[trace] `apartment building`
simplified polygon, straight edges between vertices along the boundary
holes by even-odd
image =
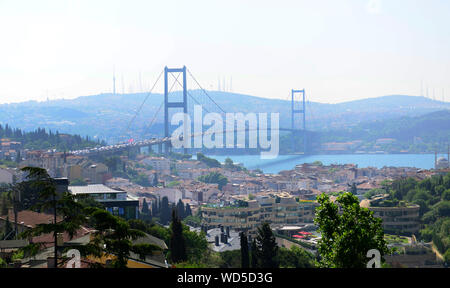
[[[120,216],[126,219],[138,219],[139,215],[139,200],[136,198],[131,196],[125,191],[118,189],[113,189],[101,184],[93,184],[95,185],[79,186],[69,186],[68,189],[71,194],[78,195],[89,195],[95,200],[101,203],[105,207],[107,211],[111,212],[113,215]]]
[[[235,201],[233,205],[222,206],[218,205],[209,205],[201,207],[203,221],[203,225],[209,228],[213,228],[221,225],[237,231],[246,231],[250,234],[256,234],[258,228],[263,222],[267,222],[271,224],[296,224],[313,223],[314,209],[318,204],[314,201],[306,201],[298,200],[286,193],[269,193],[266,195],[258,195],[255,200],[242,200],[243,198],[238,196],[234,196]]]
[[[386,196],[381,196],[370,200],[363,200],[360,205],[374,212],[374,216],[382,219],[383,221],[382,225],[385,232],[391,234],[417,234],[420,229],[420,219],[419,214],[420,206],[415,204],[406,203],[402,203],[397,206],[393,206],[387,207],[383,204],[383,200],[386,199]]]

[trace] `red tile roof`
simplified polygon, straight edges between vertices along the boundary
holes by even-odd
[[[36,227],[37,224],[45,224],[52,223],[54,218],[54,216],[50,214],[40,213],[28,210],[26,210],[18,212],[17,219],[17,223],[20,224],[23,222],[23,225],[29,227],[27,228],[32,228]],[[14,214],[12,209],[10,209],[8,213],[9,221],[13,223],[14,223]],[[5,220],[6,220],[6,216],[0,216],[0,219]],[[62,219],[61,217],[57,217],[57,222],[61,221]]]

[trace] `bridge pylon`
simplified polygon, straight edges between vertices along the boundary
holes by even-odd
[[[183,112],[187,118],[187,93],[186,70],[186,65],[181,68],[168,68],[167,65],[164,69],[164,108],[165,112],[164,115],[165,137],[170,137],[169,132],[169,108],[183,108]],[[168,81],[168,77],[169,73],[183,73],[183,80],[182,84],[183,88],[183,102],[170,102],[169,99]],[[165,154],[169,154],[171,150],[171,143],[166,141],[165,146]],[[184,148],[184,153],[187,154],[187,148]],[[187,121],[183,122],[187,124]],[[186,130],[184,134],[186,136]],[[185,126],[187,129],[186,125]]]
[[[303,128],[303,150],[305,155],[307,152],[307,148],[306,121],[306,116],[305,93],[305,89],[300,90],[296,90],[292,89],[291,112],[291,125],[292,133],[291,138],[292,152],[295,153],[296,151],[295,146],[295,132],[297,132],[301,129],[296,128],[295,125],[295,114],[302,114],[303,118],[302,124]],[[302,101],[296,101],[296,94],[300,94],[301,93],[302,95]],[[302,107],[297,107],[295,103],[299,103]]]

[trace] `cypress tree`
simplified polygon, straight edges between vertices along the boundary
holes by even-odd
[[[167,225],[170,220],[170,211],[168,199],[165,195],[162,199],[161,203],[160,212],[161,210],[160,220],[163,225]]]
[[[177,263],[182,262],[187,260],[185,240],[184,240],[182,223],[179,218],[175,209],[172,209],[172,221],[171,228],[172,232],[170,242],[170,253],[171,259],[173,263]]]
[[[190,206],[187,202],[185,209],[185,217],[192,216],[192,211]]]
[[[257,243],[260,256],[260,261],[262,268],[278,268],[279,265],[277,259],[278,247],[274,236],[269,224],[264,222],[258,229]]]
[[[241,232],[240,235],[240,240],[241,250],[240,248],[241,254],[241,267],[244,268],[249,268],[249,253],[247,236],[245,232]]]
[[[258,268],[258,249],[255,238],[252,242],[251,249],[251,268]]]
[[[7,215],[8,213],[7,198],[4,194],[2,197],[1,215]]]
[[[185,218],[185,211],[184,211],[185,209],[184,204],[181,200],[180,198],[177,204],[177,214],[178,216],[181,220]]]
[[[14,236],[14,233],[10,233],[14,230],[13,229],[11,222],[9,220],[9,216],[7,216],[6,219],[5,227],[4,229],[4,233],[0,240],[9,240],[13,238],[12,236]]]
[[[148,202],[147,204],[145,197],[143,200],[142,208],[141,212],[144,214],[148,215],[149,213],[149,209]]]

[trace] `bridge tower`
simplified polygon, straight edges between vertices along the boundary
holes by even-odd
[[[306,148],[307,150],[306,131],[306,116],[305,93],[305,89],[299,90],[294,90],[293,88],[292,92],[291,111],[291,127],[292,131],[291,140],[292,150],[295,154],[296,149],[295,148],[295,142],[294,137],[296,132],[300,131],[300,129],[296,129],[295,124],[295,114],[302,114],[303,118],[303,144],[304,148],[303,150],[305,155],[307,153]],[[299,95],[297,94],[302,94],[302,102],[300,99],[296,100],[296,95]]]
[[[165,114],[164,112],[165,137],[170,137],[169,132],[169,108],[183,108],[183,113],[187,116],[187,94],[186,71],[186,66],[183,66],[183,68],[169,68],[166,66],[164,70],[164,104]],[[169,100],[168,81],[168,77],[169,73],[183,73],[183,102],[170,102]],[[168,154],[171,149],[171,143],[166,141],[165,146],[165,153]],[[187,154],[187,148],[184,148],[184,153]]]

